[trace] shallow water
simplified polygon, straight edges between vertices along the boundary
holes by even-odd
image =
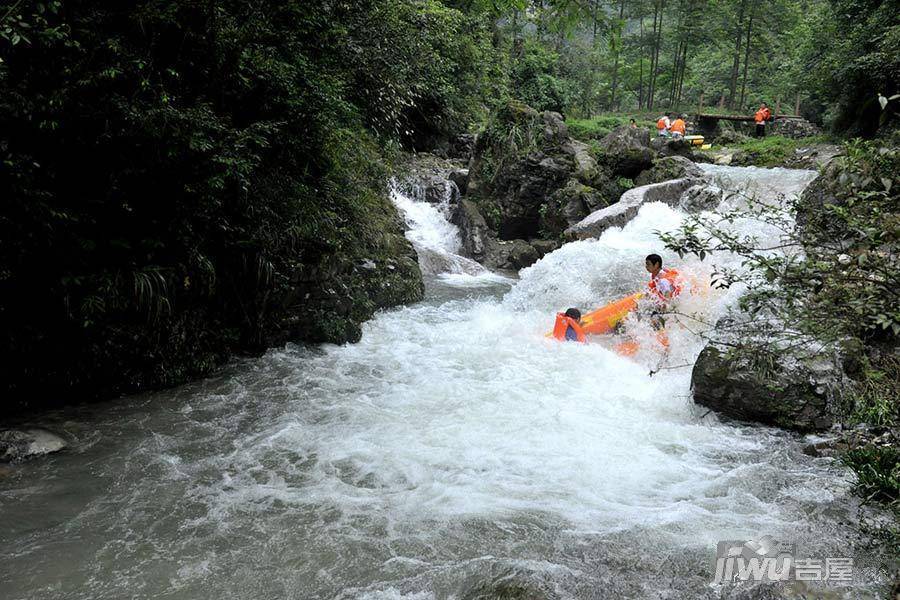
[[[237,361],[212,378],[172,390],[54,413],[43,422],[75,440],[71,451],[20,466],[0,481],[0,598],[332,598],[401,599],[460,598],[485,583],[519,580],[560,598],[715,597],[731,591],[710,586],[715,542],[768,535],[797,544],[797,556],[825,558],[878,552],[858,529],[849,473],[834,461],[802,455],[803,439],[774,429],[721,422],[691,403],[689,370],[703,343],[692,333],[728,310],[740,290],[685,297],[683,311],[696,317],[671,326],[672,352],[664,356],[640,323],[632,325],[644,348],[634,360],[615,355],[608,339],[585,345],[557,343],[544,337],[556,309],[598,306],[644,284],[643,256],[661,248],[654,231],[674,229],[685,215],[662,204],[646,205],[634,221],[595,240],[567,244],[512,279],[493,275],[457,256],[458,232],[443,219],[445,207],[395,197],[411,227],[409,238],[451,273],[431,272],[425,302],[380,313],[365,326],[362,341],[355,345],[278,348],[257,359]],[[766,197],[800,192],[814,172],[705,167],[731,187],[749,185]],[[847,598],[884,593],[885,580],[860,570],[853,587],[832,589]],[[680,270],[702,277],[708,265],[672,261]]]

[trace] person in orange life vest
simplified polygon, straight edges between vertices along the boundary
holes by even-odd
[[[554,327],[553,333],[553,337],[560,341],[570,341],[585,342],[586,340],[584,332],[580,324],[581,314],[579,310],[575,308],[568,308],[565,313],[558,313]]]
[[[671,122],[668,115],[664,115],[658,118],[657,124],[658,136],[668,137],[670,135],[669,130],[671,126]]]
[[[678,117],[671,125],[671,132],[672,136],[676,139],[682,138],[685,134],[686,130],[686,125],[683,117]]]
[[[662,315],[667,309],[670,301],[677,297],[681,292],[682,288],[679,279],[679,273],[673,269],[662,269],[662,258],[657,254],[649,254],[645,260],[645,267],[651,276],[648,286],[651,297],[654,301],[654,305],[649,311],[649,316],[653,327],[658,330],[665,326],[665,321]]]
[[[754,118],[756,126],[755,135],[757,138],[765,137],[765,126],[767,121],[771,120],[772,116],[771,112],[765,102],[762,102],[759,109],[755,112]]]

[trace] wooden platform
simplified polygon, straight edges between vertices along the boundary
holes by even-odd
[[[754,121],[754,115],[726,115],[716,114],[703,113],[695,115],[697,119],[723,120],[732,121]],[[778,114],[773,117],[775,119],[800,119],[803,117],[799,115]]]

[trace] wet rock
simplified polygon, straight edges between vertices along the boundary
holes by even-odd
[[[731,165],[734,158],[734,153],[723,153],[715,156],[714,161],[715,164],[725,166]]]
[[[475,134],[460,134],[450,138],[447,150],[447,158],[455,158],[468,160],[473,153],[476,140]],[[464,188],[460,187],[461,191]]]
[[[822,132],[819,127],[805,119],[777,119],[769,125],[770,133],[790,138],[796,139],[820,135]]]
[[[572,178],[566,185],[551,196],[541,211],[541,231],[550,236],[557,236],[580,221],[595,210],[602,208],[614,202],[616,198],[605,198],[599,191]]]
[[[498,250],[504,254],[506,258],[501,267],[515,269],[517,270],[529,266],[538,260],[540,257],[535,247],[524,240],[512,240],[508,241],[500,241]]]
[[[561,245],[560,241],[552,240],[544,240],[540,239],[530,241],[531,246],[535,249],[538,259],[558,249]]]
[[[609,227],[624,225],[634,217],[644,203],[657,201],[672,205],[676,205],[681,199],[683,193],[689,188],[703,181],[692,178],[685,178],[634,188],[625,192],[617,203],[596,211],[565,231],[566,237],[570,239],[582,239],[599,237]]]
[[[682,139],[676,139],[657,136],[650,141],[651,148],[656,155],[662,157],[680,156],[689,159],[693,159],[693,152],[691,144]]]
[[[67,443],[59,436],[49,431],[42,429],[29,429],[25,430],[6,430],[0,431],[0,461],[11,462],[24,460],[60,451],[66,447]]]
[[[470,200],[462,199],[451,214],[451,221],[459,227],[463,248],[465,255],[487,266],[488,259],[496,243],[490,229],[476,204]]]
[[[724,190],[712,184],[699,184],[689,187],[682,195],[679,205],[682,209],[688,212],[696,212],[712,210],[716,208],[724,198],[725,194]]]
[[[873,426],[866,424],[858,424],[850,428],[834,427],[834,433],[823,437],[810,436],[809,443],[803,447],[803,453],[815,457],[838,457],[850,450],[861,448],[896,447],[900,441],[900,428],[891,428],[880,426]]]
[[[559,247],[559,243],[553,240],[534,239],[530,241],[522,239],[498,240],[488,226],[475,203],[464,198],[455,209],[451,216],[451,221],[459,227],[461,235],[464,255],[480,263],[489,269],[507,269],[516,270],[529,266],[548,253]]]
[[[757,422],[802,432],[825,431],[834,423],[844,377],[839,361],[832,357],[801,357],[795,351],[786,349],[780,359],[762,368],[757,361],[751,359],[753,352],[753,338],[744,341],[744,350],[736,353],[733,347],[709,344],[700,354],[692,372],[692,383],[695,403],[713,410],[723,416],[739,420]]]
[[[667,156],[655,160],[651,168],[641,172],[634,180],[635,186],[640,186],[687,177],[700,178],[704,175],[701,169],[690,160],[682,156]]]
[[[449,173],[448,177],[456,186],[460,193],[465,193],[468,183],[469,173],[469,169],[455,169]]]
[[[460,170],[452,162],[428,153],[420,153],[407,156],[397,169],[401,172],[397,178],[397,186],[401,192],[418,201],[424,201],[437,204],[444,203],[455,203],[459,198],[462,187],[450,176],[455,172]]]
[[[832,144],[814,144],[809,146],[798,148],[795,151],[794,155],[785,161],[785,166],[790,168],[813,169],[820,169],[829,165],[834,158],[841,155],[842,151],[839,146]]]
[[[648,134],[645,129],[623,126],[612,131],[600,141],[601,155],[601,161],[615,175],[630,178],[637,176],[640,172],[652,167],[653,160],[656,156],[656,152],[651,148]]]

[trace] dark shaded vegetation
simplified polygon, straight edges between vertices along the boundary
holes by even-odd
[[[389,141],[402,139],[411,144],[466,127],[476,100],[490,95],[491,71],[484,67],[491,42],[485,25],[437,2],[160,2],[73,2],[22,2],[0,10],[0,198],[0,318],[4,408],[41,403],[53,393],[56,402],[172,384],[205,373],[234,351],[256,351],[287,340],[340,342],[359,339],[359,326],[376,308],[417,299],[422,293],[418,267],[387,194]]]

